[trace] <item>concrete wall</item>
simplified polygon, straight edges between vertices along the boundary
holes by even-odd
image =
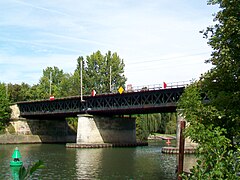
[[[103,117],[97,116],[83,115],[79,115],[78,122],[77,143],[77,144],[92,143],[136,143],[136,131],[135,118],[123,118]]]

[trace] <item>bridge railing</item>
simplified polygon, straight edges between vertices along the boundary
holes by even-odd
[[[185,87],[193,82],[191,81],[181,81],[179,82],[175,82],[165,83],[166,87],[165,88],[163,84],[144,85],[140,86],[135,86],[127,85],[126,91],[129,92],[134,92],[149,91],[154,90],[167,89],[176,88]]]
[[[167,83],[167,88],[176,88],[185,87],[191,84],[193,82],[191,81],[181,81],[179,82],[175,82]]]

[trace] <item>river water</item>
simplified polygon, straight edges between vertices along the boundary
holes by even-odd
[[[24,165],[26,167],[32,163],[40,160],[44,161],[45,168],[37,171],[31,179],[58,180],[97,179],[111,180],[120,179],[148,179],[146,180],[156,179],[171,180],[176,179],[175,169],[176,171],[177,155],[161,154],[161,147],[166,145],[164,141],[154,141],[149,143],[149,146],[137,147],[113,148],[78,149],[65,148],[65,144],[42,144],[0,145],[0,180],[5,180],[12,179],[9,164],[13,152],[16,146],[18,147],[21,154]],[[191,165],[194,160],[194,156],[186,156],[185,165]]]

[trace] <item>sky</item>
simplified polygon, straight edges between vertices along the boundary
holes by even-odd
[[[125,66],[125,76],[128,78],[126,84],[131,84],[134,86],[149,85],[192,80],[198,79],[200,75],[211,68],[211,64],[205,64],[204,61],[210,58],[211,48],[203,37],[199,32],[214,23],[212,14],[218,11],[217,7],[207,5],[207,0],[118,0],[23,0],[0,0],[0,82],[18,84],[24,82],[32,85],[38,83],[44,69],[55,66],[61,69],[66,73],[73,73],[76,67],[78,57],[81,56],[85,57],[99,50],[104,54],[108,51],[115,52],[124,60]]]

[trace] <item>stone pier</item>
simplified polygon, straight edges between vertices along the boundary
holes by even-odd
[[[76,143],[78,144],[93,143],[136,143],[136,136],[135,119],[131,118],[120,118],[93,116],[85,114],[86,115],[79,115],[78,118],[78,124],[77,139]]]
[[[78,116],[78,124],[77,137],[76,144],[67,144],[67,147],[82,148],[91,148],[114,147],[146,145],[148,143],[136,143],[136,129],[135,118],[125,117],[119,118],[121,117],[110,117],[94,116],[85,114]]]

